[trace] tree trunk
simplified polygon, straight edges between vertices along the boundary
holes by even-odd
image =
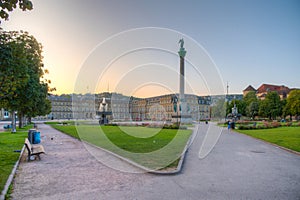
[[[30,125],[32,121],[31,117],[28,117],[28,122]]]
[[[23,116],[22,113],[18,112],[19,128],[22,128],[23,126],[23,118],[22,120]]]

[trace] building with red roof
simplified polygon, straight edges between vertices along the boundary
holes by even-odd
[[[285,99],[292,90],[296,89],[297,88],[290,89],[289,87],[282,85],[263,84],[262,84],[257,90],[253,87],[250,85],[245,89],[243,90],[243,94],[244,96],[251,91],[255,91],[256,92],[256,96],[260,99],[264,99],[267,93],[272,91],[276,91],[280,97],[281,99]]]

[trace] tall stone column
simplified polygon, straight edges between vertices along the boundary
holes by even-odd
[[[185,97],[185,59],[186,51],[184,47],[184,40],[182,39],[179,40],[180,46],[180,48],[178,52],[180,59],[180,68],[179,94],[179,99],[178,103],[177,100],[173,102],[175,108],[174,111],[175,112],[172,116],[174,124],[175,123],[191,123],[192,121],[191,115],[189,114],[188,107]]]
[[[185,91],[185,71],[184,73],[185,69],[184,70],[185,59],[186,51],[184,47],[183,48],[184,42],[184,40],[182,39],[179,41],[180,45],[180,49],[178,53],[180,58],[180,92],[179,96],[180,102],[185,102],[185,97],[184,93],[185,95],[184,89]]]

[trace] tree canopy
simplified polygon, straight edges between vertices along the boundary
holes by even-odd
[[[300,90],[294,90],[292,91],[291,91],[287,99],[285,108],[284,109],[284,113],[287,115],[292,115],[299,116],[300,114]]]
[[[50,102],[47,98],[48,92],[51,90],[49,86],[50,81],[44,79],[44,75],[47,71],[44,67],[42,60],[42,45],[32,36],[25,32],[15,32],[17,31],[9,32],[1,31],[0,40],[0,49],[1,53],[0,62],[0,105],[12,111],[17,111],[20,119],[25,115],[29,117],[34,117],[38,115],[45,115],[49,113],[51,108]],[[21,120],[18,121],[22,124]]]
[[[280,98],[277,92],[275,91],[270,91],[272,92],[268,92],[264,100],[261,101],[259,108],[259,112],[260,116],[267,117],[270,119],[276,119],[276,117],[281,115],[282,113],[282,104],[280,100]]]
[[[0,11],[0,22],[1,24],[1,19],[8,20],[9,16],[9,12],[10,12],[17,8],[18,6],[21,10],[25,11],[28,10],[32,10],[33,6],[32,2],[29,0],[0,0],[0,6],[1,10]]]
[[[226,104],[225,99],[219,99],[216,103],[212,108],[211,112],[212,118],[217,119],[221,119],[225,117],[226,111]]]
[[[249,91],[251,92],[247,93],[243,99],[243,102],[244,100],[246,106],[245,111],[246,116],[251,117],[252,119],[256,116],[258,115],[259,107],[259,102],[257,96],[256,98],[256,94],[255,91]]]

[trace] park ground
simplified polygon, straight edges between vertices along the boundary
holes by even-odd
[[[144,173],[128,173],[132,171],[138,172],[135,168],[117,159],[114,166],[123,166],[123,170],[117,170],[98,161],[91,155],[90,151],[93,147],[88,148],[80,141],[59,132],[46,125],[39,125],[43,136],[43,144],[48,154],[42,156],[42,160],[34,162],[21,162],[20,166],[15,179],[12,194],[12,199],[62,199],[66,198],[83,199],[179,199],[296,199],[300,197],[299,189],[300,175],[300,157],[296,155],[270,145],[234,132],[229,134],[227,130],[223,130],[218,143],[209,155],[203,159],[198,159],[199,150],[207,129],[215,129],[219,131],[221,127],[200,125],[198,134],[188,152],[182,172],[174,176],[163,176]],[[97,150],[98,153],[102,153],[102,157],[109,158],[106,154]]]

